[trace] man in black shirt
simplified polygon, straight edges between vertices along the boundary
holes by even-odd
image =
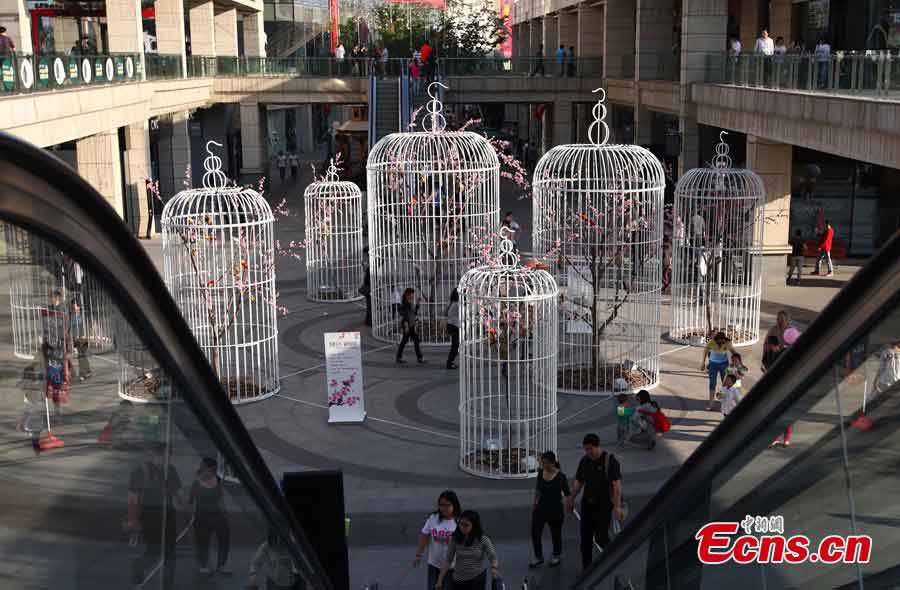
[[[586,435],[583,440],[584,455],[578,466],[571,494],[567,499],[568,508],[571,512],[574,507],[574,498],[582,491],[580,532],[581,540],[582,565],[586,569],[593,559],[593,543],[595,539],[601,548],[605,548],[610,541],[608,531],[612,512],[615,511],[617,519],[625,520],[621,502],[621,471],[619,462],[614,456],[601,450],[598,436],[592,433]]]
[[[794,272],[796,269],[796,284],[800,283],[804,261],[804,243],[801,230],[796,230],[795,235],[789,242],[792,250],[790,260],[790,264],[787,277],[787,282],[789,283]]]
[[[132,532],[140,532],[146,544],[145,553],[136,559],[132,566],[132,582],[137,585],[142,585],[149,570],[164,556],[164,565],[162,569],[162,588],[169,589],[173,587],[175,568],[175,547],[177,539],[175,504],[183,505],[180,491],[181,482],[176,470],[170,463],[166,469],[165,462],[166,448],[164,443],[154,443],[148,451],[144,462],[132,471],[129,480],[127,529]]]

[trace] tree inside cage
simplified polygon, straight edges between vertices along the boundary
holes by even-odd
[[[278,392],[277,309],[275,283],[274,214],[261,194],[252,188],[230,185],[221,169],[221,160],[211,152],[210,145],[221,145],[208,141],[202,188],[182,190],[166,204],[162,214],[163,248],[166,283],[231,400],[240,403],[262,399]]]
[[[467,472],[490,478],[518,478],[535,476],[539,471],[540,453],[557,450],[557,356],[558,288],[553,278],[546,270],[520,266],[511,242],[503,239],[499,258],[465,273],[459,285],[461,375],[460,380],[460,468]]]
[[[723,130],[714,158],[709,167],[690,170],[679,181],[676,187],[673,234],[672,322],[669,333],[671,339],[687,344],[701,345],[719,332],[724,332],[735,346],[752,344],[758,340],[762,274],[762,255],[764,222],[765,188],[762,179],[753,171],[733,168]]]
[[[650,388],[659,382],[659,357],[662,236],[665,181],[662,164],[646,149],[632,145],[607,145],[609,130],[605,123],[605,92],[593,109],[594,121],[587,132],[591,143],[556,146],[541,158],[535,169],[533,219],[535,256],[544,260],[560,287],[559,358],[559,390],[573,393],[604,394]]]
[[[485,137],[469,131],[447,131],[441,105],[435,93],[438,83],[431,83],[428,91],[431,98],[423,124],[425,131],[389,134],[372,148],[367,165],[371,284],[374,337],[391,343],[400,339],[399,312],[401,294],[408,288],[414,289],[420,305],[418,332],[424,344],[443,344],[449,342],[446,324],[446,310],[450,295],[464,273],[478,262],[486,237],[494,234],[500,225],[499,198],[500,163],[492,145]]]
[[[362,240],[363,218],[361,191],[355,183],[339,180],[337,168],[333,160],[324,177],[311,183],[304,192],[307,296],[311,300],[325,302],[346,302],[361,299],[359,289],[363,280],[363,245]]]

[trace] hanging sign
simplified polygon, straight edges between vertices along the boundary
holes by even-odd
[[[366,416],[364,404],[360,332],[355,332],[324,333],[326,364],[326,386],[329,415],[329,423],[350,423],[363,422]]]

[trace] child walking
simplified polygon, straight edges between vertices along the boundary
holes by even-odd
[[[736,384],[736,379],[734,375],[728,374],[723,381],[723,386],[720,392],[721,402],[721,411],[724,417],[728,415],[737,406],[741,399],[741,390]]]
[[[617,442],[620,447],[624,446],[625,439],[627,434],[629,424],[636,409],[629,404],[629,395],[622,393],[617,396],[618,404],[616,410],[617,432]]]

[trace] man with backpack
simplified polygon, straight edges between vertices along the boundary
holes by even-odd
[[[176,522],[177,516],[175,505],[184,506],[181,495],[181,481],[173,465],[165,466],[166,447],[164,443],[153,443],[141,465],[135,468],[130,474],[126,530],[132,534],[134,540],[139,532],[147,546],[144,553],[132,563],[132,582],[137,585],[143,584],[148,573],[163,557],[162,580],[162,589],[173,588],[175,569],[175,547],[177,540]]]
[[[619,522],[623,522],[626,516],[622,499],[620,462],[611,454],[601,450],[599,438],[595,433],[586,434],[583,440],[584,456],[579,463],[571,490],[571,495],[566,499],[567,507],[570,512],[574,509],[574,498],[583,491],[580,509],[580,525],[582,565],[586,569],[593,560],[593,545],[595,540],[602,550],[609,542],[609,528],[613,514]]]

